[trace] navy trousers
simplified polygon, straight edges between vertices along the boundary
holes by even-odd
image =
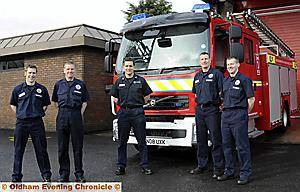
[[[16,127],[14,131],[14,159],[12,179],[22,179],[23,175],[22,174],[22,165],[23,157],[28,138],[30,134],[35,151],[37,161],[40,172],[43,178],[50,178],[51,176],[49,157],[47,151],[47,144],[44,124],[42,118],[22,119],[17,119],[16,123]]]
[[[127,108],[125,109],[121,108],[118,112],[118,135],[119,139],[118,154],[118,159],[117,166],[126,168],[127,156],[127,143],[129,138],[129,134],[132,126],[134,134],[137,140],[138,144],[140,159],[140,166],[143,167],[147,167],[148,165],[148,152],[146,142],[146,122],[145,117],[144,110],[141,106],[141,108],[135,108],[131,109]]]
[[[218,106],[212,106],[205,108],[206,107],[197,106],[196,113],[196,122],[197,144],[197,150],[198,168],[206,168],[208,161],[208,129],[211,137],[212,145],[212,152],[213,164],[214,172],[219,172],[223,171],[224,167],[224,158],[222,148],[222,142],[220,126],[220,118],[221,118]]]
[[[222,114],[222,119],[221,117],[222,125],[221,123],[222,139],[223,147],[225,159],[225,175],[234,175],[235,160],[235,156],[233,155],[234,147],[235,146],[237,150],[240,167],[240,179],[244,180],[249,178],[252,172],[251,167],[251,157],[249,140],[248,135],[248,113],[247,109],[236,109],[232,110],[225,110]]]
[[[58,155],[60,168],[59,169],[59,173],[61,178],[69,178],[70,172],[69,144],[70,137],[71,135],[71,139],[74,159],[75,171],[74,173],[76,177],[81,177],[84,173],[83,168],[83,164],[82,160],[83,154],[82,152],[83,148],[84,128],[83,123],[81,112],[80,110],[72,110],[68,109],[60,108],[57,116],[56,123],[56,127],[58,143]]]

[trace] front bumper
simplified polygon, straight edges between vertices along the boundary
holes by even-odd
[[[190,147],[196,143],[196,134],[195,117],[186,117],[183,119],[174,120],[174,122],[146,122],[146,130],[147,134],[146,139],[147,145],[168,146],[181,146]],[[113,140],[116,141],[118,140],[118,129],[117,118],[113,122]],[[137,144],[137,143],[132,130],[129,137],[128,143],[133,144]]]

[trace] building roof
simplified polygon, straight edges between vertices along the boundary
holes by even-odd
[[[0,56],[3,56],[16,54],[32,52],[46,50],[69,47],[85,45],[90,46],[101,48],[105,48],[105,42],[113,38],[122,37],[117,33],[106,30],[83,24],[79,25],[68,27],[50,30],[17,36],[8,38],[0,39]],[[120,42],[120,39],[116,39],[115,42]]]

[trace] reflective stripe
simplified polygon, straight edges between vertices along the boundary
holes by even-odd
[[[152,90],[157,92],[178,91],[191,91],[192,89],[193,83],[193,79],[167,79],[163,80],[147,80],[148,83]]]
[[[262,81],[253,81],[252,84],[253,82],[253,87],[255,83],[256,86],[262,86]]]

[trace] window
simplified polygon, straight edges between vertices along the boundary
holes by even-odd
[[[8,69],[17,68],[24,68],[24,61],[22,60],[15,60],[11,61],[7,61],[7,63]]]
[[[216,68],[223,72],[226,71],[226,59],[229,55],[229,36],[226,32],[226,30],[217,29],[216,31],[215,29],[215,46],[214,44],[215,50],[215,60]]]
[[[0,71],[2,71],[10,69],[24,68],[24,60],[8,60],[6,61],[0,61]]]
[[[253,47],[253,42],[250,40],[246,38],[244,40],[244,58],[246,63],[249,64],[254,64]]]
[[[7,62],[5,61],[0,61],[0,71],[8,69],[7,68]]]

